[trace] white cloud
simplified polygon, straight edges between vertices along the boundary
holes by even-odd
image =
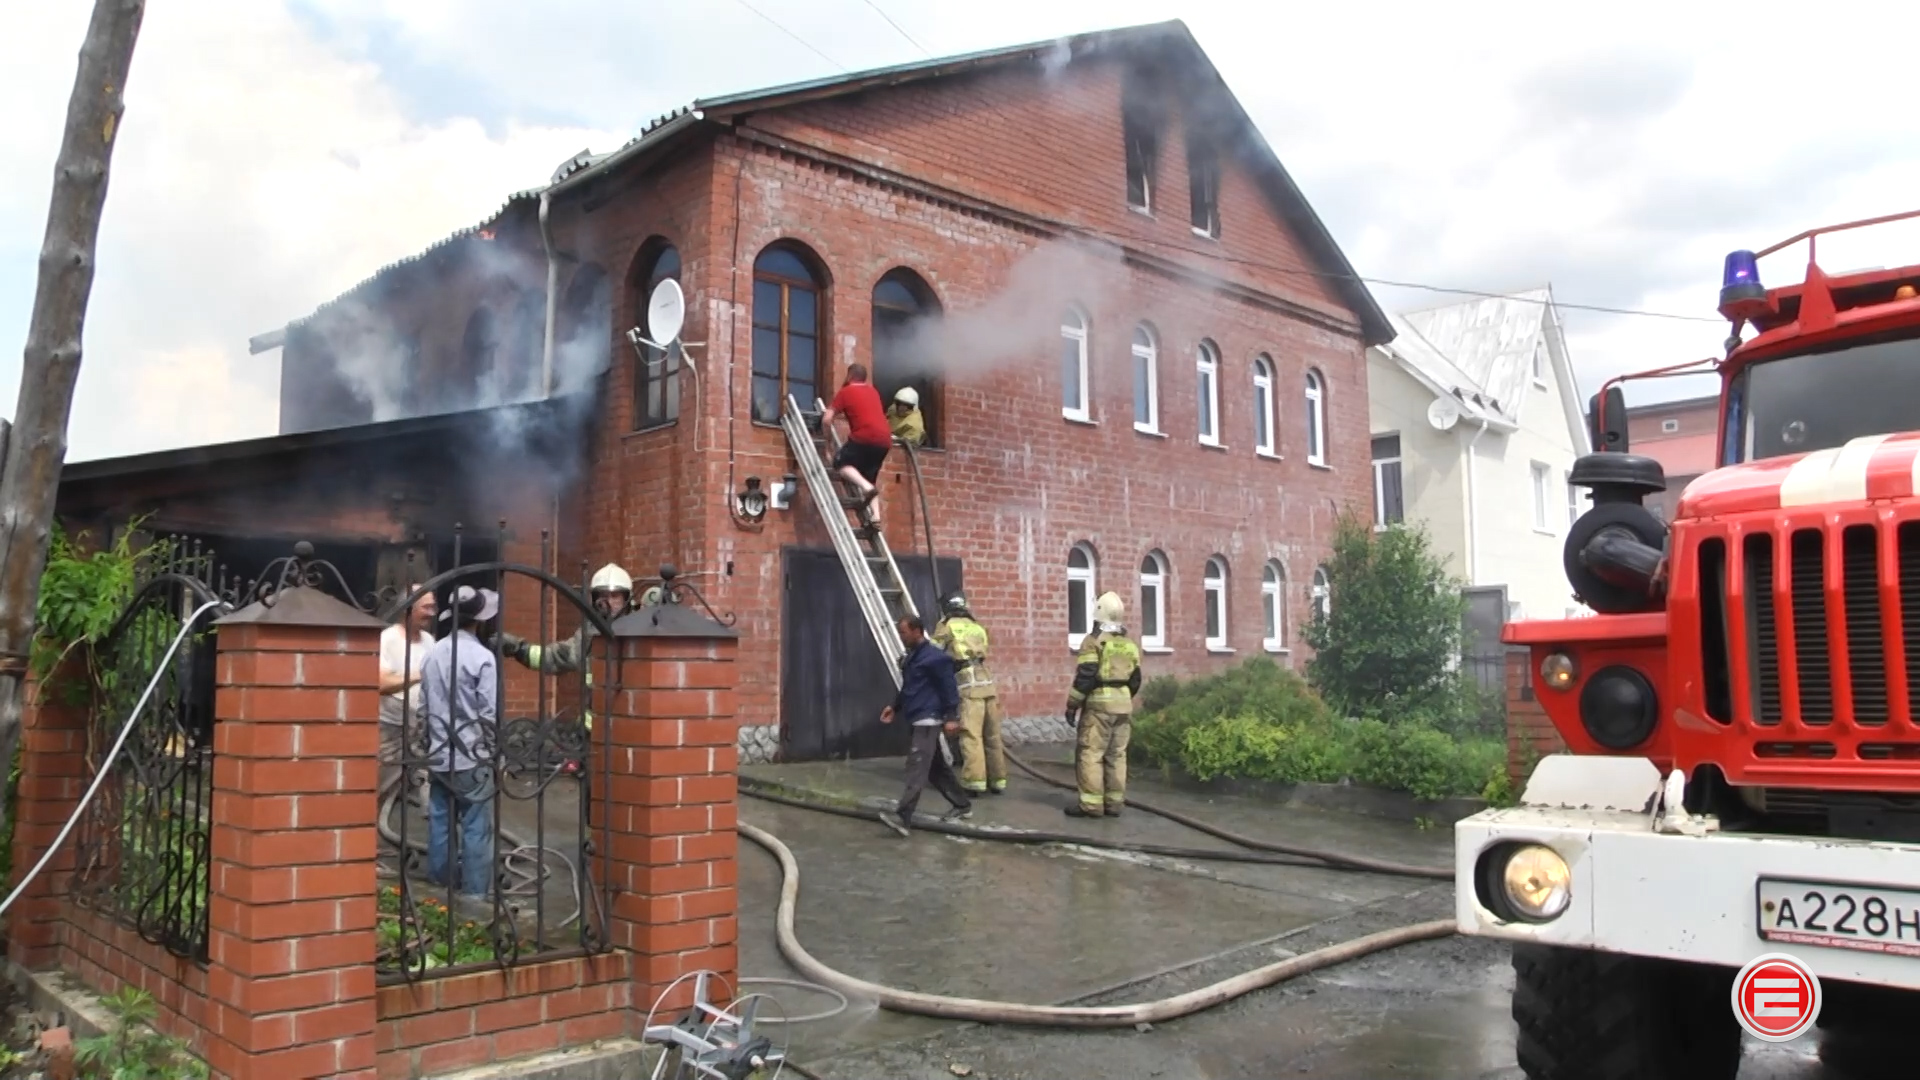
[[[1373,277],[1497,291],[1553,282],[1560,300],[1711,316],[1724,252],[1763,246],[1808,226],[1909,208],[1920,185],[1920,118],[1904,83],[1920,12],[1857,1],[1810,9],[1780,0],[1722,7],[1636,0],[1600,8],[1493,2],[1464,5],[1248,5],[1230,0],[974,0],[966,5],[873,0],[938,55],[1133,23],[1185,18],[1361,271]],[[245,338],[298,316],[381,267],[489,214],[510,191],[538,184],[573,151],[614,147],[650,118],[693,99],[837,72],[786,30],[855,69],[922,58],[865,0],[753,0],[784,32],[733,0],[660,5],[366,0],[291,0],[208,0],[149,7],[130,87],[126,131],[118,151],[71,441],[79,458],[202,442],[208,431],[269,434],[278,356],[247,357]],[[11,178],[0,199],[0,342],[21,340],[50,176],[86,4],[25,7],[0,42],[0,85],[13,108],[0,133],[0,171]],[[1716,353],[1724,325],[1567,312],[1571,346],[1586,392],[1607,376]],[[183,357],[223,368],[200,402],[129,393],[135,371],[179,374]],[[1920,262],[1920,244],[1888,233],[1823,246],[1824,265]],[[1434,304],[1438,295],[1378,288],[1388,308]],[[1636,388],[1634,400],[1700,391],[1697,383]],[[1798,274],[1800,254],[1763,265],[1770,281]],[[230,410],[248,418],[245,430],[199,415]],[[0,387],[18,362],[0,352]]]

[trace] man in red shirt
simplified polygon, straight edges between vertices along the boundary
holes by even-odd
[[[822,414],[821,431],[827,431],[837,415],[845,417],[849,430],[848,438],[834,458],[831,466],[858,489],[864,502],[872,504],[878,493],[877,484],[878,474],[893,442],[892,430],[879,394],[870,382],[864,365],[849,364],[846,382]]]

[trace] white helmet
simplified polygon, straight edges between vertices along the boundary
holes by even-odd
[[[1096,620],[1103,623],[1118,624],[1124,619],[1124,603],[1118,595],[1110,591],[1103,594],[1096,600],[1094,614]]]
[[[631,596],[632,588],[632,580],[628,573],[616,564],[609,563],[598,570],[593,576],[590,583],[590,592],[613,591],[625,592]]]
[[[919,398],[916,390],[909,386],[906,386],[897,391],[894,396],[894,400],[912,407],[917,407]]]

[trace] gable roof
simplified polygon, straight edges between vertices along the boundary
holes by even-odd
[[[495,223],[510,210],[544,197],[553,198],[598,176],[654,155],[698,128],[725,123],[746,114],[1021,64],[1054,68],[1099,54],[1120,53],[1149,46],[1175,50],[1210,82],[1245,135],[1245,164],[1251,169],[1277,214],[1292,228],[1335,291],[1356,316],[1367,345],[1391,342],[1397,331],[1324,224],[1183,21],[1171,20],[863,71],[703,99],[652,121],[635,137],[613,151],[598,154],[582,151],[557,168],[548,187],[516,193],[489,219],[411,257],[392,263],[341,297],[359,290],[389,271],[415,261],[434,250]]]
[[[1564,338],[1549,285],[1536,289],[1399,314],[1390,317],[1400,335],[1379,349],[1437,395],[1450,396],[1459,403],[1464,416],[1504,430],[1518,429],[1535,350],[1545,349],[1576,451],[1584,454],[1588,440]]]

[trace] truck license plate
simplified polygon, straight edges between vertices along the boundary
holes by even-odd
[[[1757,928],[1762,940],[1920,957],[1920,892],[1894,888],[1760,878],[1757,890]]]

